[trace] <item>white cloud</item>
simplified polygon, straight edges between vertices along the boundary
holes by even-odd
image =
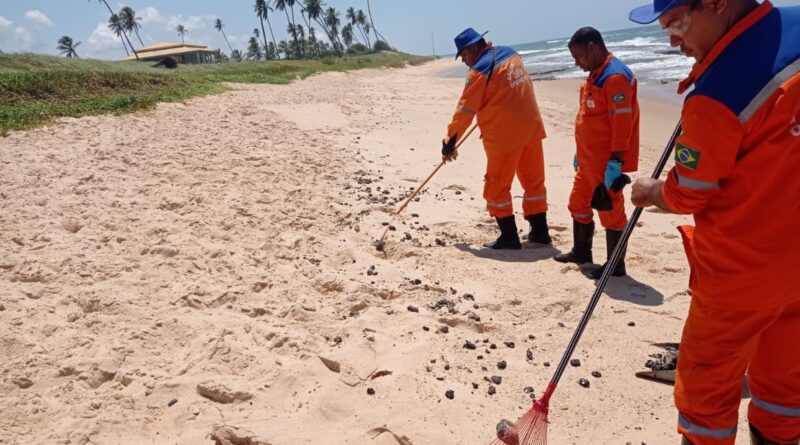
[[[30,21],[43,26],[52,26],[53,24],[50,18],[42,12],[38,10],[32,10],[25,13],[25,18]]]
[[[15,25],[11,21],[0,16],[0,49],[9,52],[30,52],[38,50],[42,48],[41,42],[35,38],[31,32],[23,26],[19,25]]]
[[[119,57],[124,54],[121,41],[108,27],[106,23],[100,22],[87,40],[86,47],[87,55],[93,57],[98,57],[102,55],[113,57]],[[115,54],[102,54],[112,52]]]
[[[182,25],[189,31],[205,28],[210,28],[214,17],[210,16],[191,16],[185,17],[181,14],[176,16],[171,16],[167,22],[166,27],[167,31],[173,32],[178,25]]]
[[[137,13],[142,19],[142,24],[155,23],[164,23],[166,20],[155,7],[147,7],[137,12]]]

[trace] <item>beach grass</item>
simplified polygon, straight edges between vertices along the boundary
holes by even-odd
[[[285,84],[322,72],[384,67],[393,68],[424,63],[428,58],[393,52],[382,52],[369,54],[313,60],[229,63],[205,65],[182,65],[176,70],[153,69],[148,62],[109,62],[94,60],[79,60],[27,54],[12,55],[0,53],[0,136],[10,131],[29,129],[46,123],[55,118],[131,112],[150,108],[160,102],[180,101],[199,96],[222,93],[227,90],[225,83],[258,83]]]

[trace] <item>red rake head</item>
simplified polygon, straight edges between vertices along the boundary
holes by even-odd
[[[550,390],[546,396],[534,403],[531,409],[514,424],[507,420],[501,421],[497,426],[497,439],[493,441],[490,445],[547,445],[547,433],[549,402],[549,397],[552,392]]]

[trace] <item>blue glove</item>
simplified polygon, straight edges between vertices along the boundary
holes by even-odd
[[[577,172],[579,164],[578,165],[578,161],[577,154],[575,154],[573,162],[573,166],[576,173]]]
[[[605,174],[605,178],[604,182],[606,187],[610,189],[616,180],[622,176],[622,163],[618,161],[612,160],[608,162],[607,167]]]

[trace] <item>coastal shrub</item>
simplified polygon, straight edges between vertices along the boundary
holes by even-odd
[[[360,43],[355,43],[348,48],[347,53],[351,55],[360,54],[362,54],[368,52],[369,50],[364,44]]]
[[[391,51],[393,50],[386,42],[379,40],[375,42],[373,49],[376,51]]]

